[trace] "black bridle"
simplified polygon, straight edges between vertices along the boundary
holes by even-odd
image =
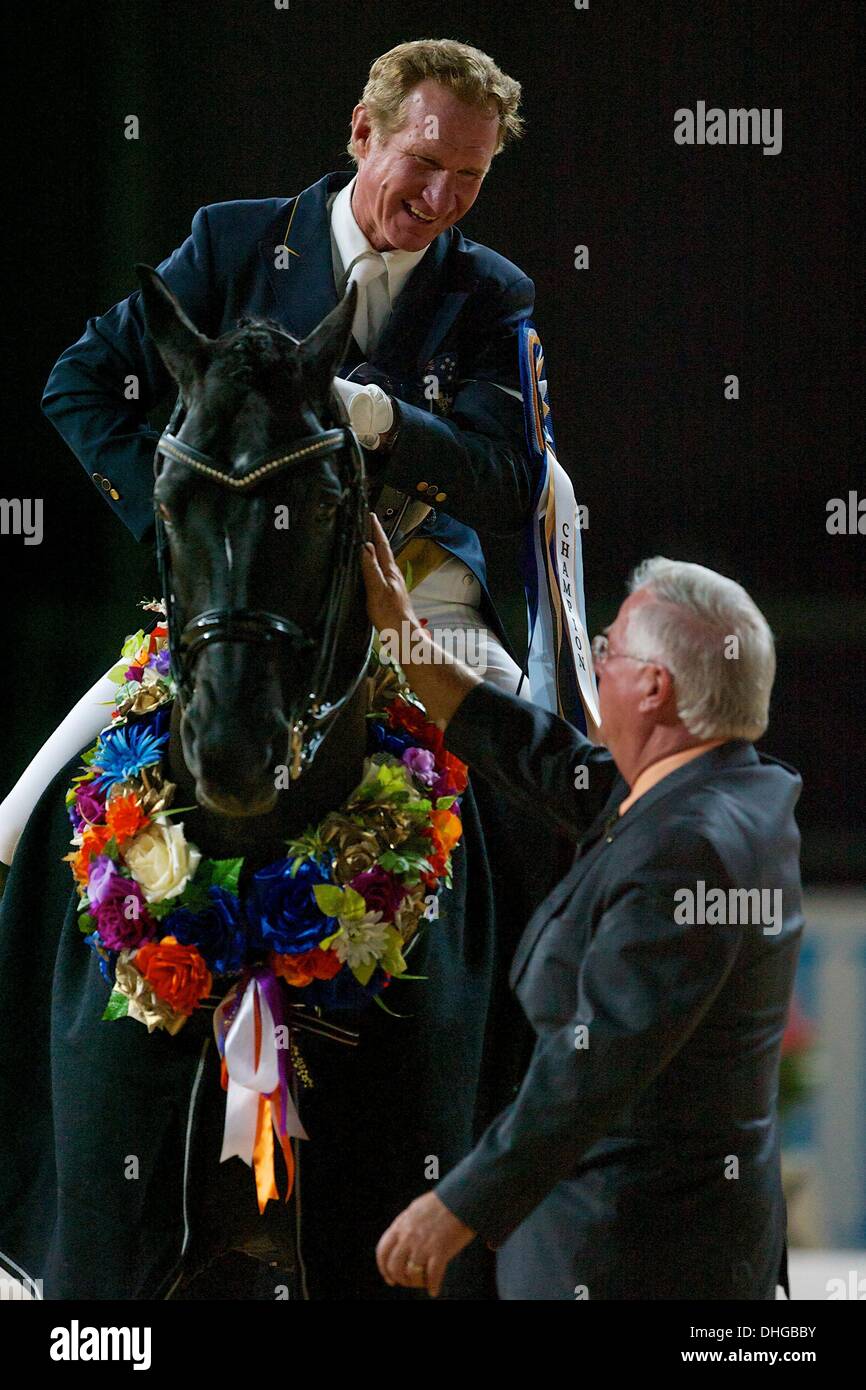
[[[337,456],[342,489],[338,505],[341,523],[329,590],[312,633],[306,632],[294,620],[265,610],[223,608],[204,611],[179,628],[168,539],[158,502],[154,497],[157,561],[166,610],[172,675],[183,707],[191,698],[194,684],[193,665],[199,653],[208,643],[225,641],[265,644],[285,641],[297,652],[318,648],[318,655],[306,699],[290,708],[290,778],[295,779],[311,762],[335,719],[355,693],[367,669],[372,645],[372,627],[364,659],[346,691],[334,702],[326,699],[345,623],[347,602],[353,594],[349,579],[357,579],[360,544],[369,537],[364,457],[356,436],[349,427],[338,427],[302,437],[289,449],[258,456],[242,472],[229,474],[218,467],[215,458],[177,438],[185,410],[179,393],[171,418],[156,444],[154,475],[159,476],[162,457],[171,458],[232,492],[247,493],[287,468],[319,462],[322,458]]]

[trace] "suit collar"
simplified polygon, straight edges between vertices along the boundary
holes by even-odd
[[[729,768],[757,765],[760,759],[753,745],[748,740],[731,740],[705,752],[671,773],[653,786],[621,817],[617,817],[617,808],[628,792],[628,786],[622,775],[617,779],[605,804],[579,842],[573,866],[532,916],[516,949],[509,976],[511,988],[515,989],[536,944],[550,920],[559,913],[583,874],[592,850],[583,858],[583,850],[603,834],[609,843],[623,835],[649,811],[666,797],[681,795],[692,781],[710,778],[714,773]]]
[[[352,171],[340,171],[328,174],[297,196],[273,224],[258,246],[276,300],[275,318],[297,338],[306,337],[339,301],[335,282],[327,200],[355,177]],[[465,273],[468,258],[463,251],[463,238],[455,226],[436,236],[413,272],[405,293],[401,293],[370,357],[371,364],[396,374],[422,370],[450,327],[473,285]],[[275,258],[282,248],[283,268],[276,268]]]
[[[706,751],[670,773],[652,786],[614,823],[611,833],[616,837],[632,825],[643,815],[665,797],[680,793],[689,783],[697,778],[704,778],[719,770],[759,763],[758,754],[749,740],[738,739],[728,741]],[[608,801],[607,812],[612,813],[628,793],[627,784],[621,779]]]

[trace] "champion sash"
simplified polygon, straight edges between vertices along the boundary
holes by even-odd
[[[533,515],[524,535],[522,564],[529,628],[528,674],[533,702],[577,725],[591,737],[602,723],[585,619],[580,519],[571,481],[556,456],[542,346],[535,325],[527,317],[519,327],[520,374],[527,446],[539,465],[539,479],[533,501]]]

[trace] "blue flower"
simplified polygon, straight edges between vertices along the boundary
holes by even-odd
[[[313,890],[315,885],[333,882],[313,858],[302,861],[295,876],[291,871],[293,860],[287,859],[265,867],[253,875],[248,909],[252,945],[257,948],[272,950],[280,954],[305,952],[312,949],[336,929],[336,920],[323,914],[317,905]]]
[[[345,968],[329,980],[314,979],[308,986],[292,991],[292,997],[314,1006],[328,1010],[351,1010],[362,1011],[369,1006],[374,996],[381,993],[388,979],[387,974],[377,966],[366,986],[362,986],[351,971]]]
[[[100,775],[96,780],[96,785],[106,791],[116,784],[137,776],[143,769],[160,762],[170,733],[159,733],[149,724],[115,728],[102,734],[94,759],[94,766],[100,770]]]
[[[417,741],[405,732],[396,732],[389,729],[380,721],[372,720],[368,723],[368,741],[371,751],[386,751],[399,758],[406,749],[417,746]]]
[[[247,935],[238,898],[221,886],[211,885],[207,891],[212,905],[197,913],[182,907],[167,915],[162,924],[165,933],[174,935],[180,943],[197,948],[210,970],[217,975],[226,975],[239,972],[244,967],[247,944]]]
[[[101,941],[97,931],[84,936],[84,941],[97,957],[101,974],[108,985],[113,987],[115,982],[115,968],[119,953],[106,948]]]

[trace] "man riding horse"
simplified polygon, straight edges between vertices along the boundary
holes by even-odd
[[[198,210],[188,240],[159,267],[161,278],[197,331],[213,340],[233,330],[242,314],[267,319],[307,341],[349,285],[357,285],[352,332],[334,361],[329,348],[319,354],[364,450],[379,508],[414,586],[415,607],[433,626],[482,631],[488,678],[513,691],[520,681],[516,642],[505,629],[521,593],[517,561],[492,598],[481,539],[521,533],[538,497],[540,464],[525,442],[518,341],[533,304],[533,283],[502,256],[463,237],[454,224],[472,205],[495,154],[521,130],[518,86],[477,50],[445,40],[400,45],[374,63],[362,100],[353,112],[350,148],[357,174],[330,174],[295,198],[218,204]],[[482,795],[478,817],[467,800],[464,821],[472,884],[458,865],[450,914],[423,963],[429,977],[411,1023],[376,1050],[375,1035],[392,1020],[376,1018],[363,1056],[350,1064],[339,1046],[312,1043],[316,1082],[305,1111],[317,1124],[318,1160],[305,1175],[308,1269],[292,1271],[301,1297],[381,1297],[371,1251],[376,1237],[420,1175],[407,1173],[383,1193],[376,1165],[400,1146],[404,1108],[432,1149],[430,1179],[456,1160],[506,1098],[530,1042],[504,988],[510,949],[527,916],[518,864],[500,808]],[[153,525],[152,468],[155,439],[145,414],[173,385],[189,395],[195,374],[192,357],[173,363],[165,331],[157,342],[150,320],[155,300],[137,292],[96,320],[56,364],[45,391],[44,409],[136,538],[150,540]],[[145,1217],[129,1208],[108,1211],[104,1232],[82,1272],[80,1196],[61,1192],[52,1219],[49,1296],[177,1297],[177,1265],[153,1239],[136,1271],[115,1231]],[[153,1142],[172,1152],[173,1126],[186,1127],[183,1173],[184,1253],[189,1247],[188,1168],[218,1144],[212,1103],[194,1111],[198,1082],[217,1099],[218,1073],[160,1053],[166,1087],[192,1085],[187,1117],[167,1109]],[[224,1164],[191,1220],[212,1233],[237,1197],[236,1165]],[[474,1249],[454,1265],[451,1297],[494,1297],[489,1254]],[[48,791],[24,837],[30,866],[36,865],[35,835],[54,845],[59,832]],[[359,1080],[366,1089],[374,1067],[383,1093],[398,1076],[405,1092],[386,1107],[357,1108]],[[234,1246],[260,1256],[285,1255],[285,1229],[273,1225],[259,1248],[246,1227]],[[9,922],[22,912],[26,866],[10,882]],[[55,1099],[75,1078],[45,1052],[43,1075],[55,1070]],[[489,904],[493,892],[512,899],[513,921]],[[112,1043],[106,1066],[135,1070]],[[199,1265],[221,1251],[192,1241]],[[377,1143],[351,1147],[372,1126]],[[484,845],[499,840],[492,873]],[[345,1146],[346,1171],[330,1172]],[[398,1073],[397,1049],[413,1055]],[[532,831],[521,827],[520,838],[528,851]]]

